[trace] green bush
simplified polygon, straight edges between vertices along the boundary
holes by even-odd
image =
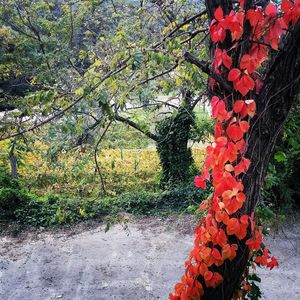
[[[203,190],[195,187],[191,179],[189,184],[182,184],[170,190],[168,190],[164,191],[161,195],[161,200],[164,205],[168,205],[170,208],[175,209],[184,210],[191,205],[197,205],[201,203],[206,197],[206,192]]]
[[[300,187],[299,183],[300,179],[300,170],[299,166],[300,162],[300,114],[299,107],[295,107],[291,111],[282,133],[279,138],[276,145],[273,157],[270,162],[266,179],[266,182],[263,194],[265,199],[265,202],[284,212],[290,212],[295,209],[297,203],[300,197]]]
[[[16,209],[21,206],[26,202],[30,200],[30,199],[23,190],[14,189],[9,187],[10,188],[0,188],[0,215],[5,218],[14,218]]]
[[[155,215],[163,213],[182,212],[186,212],[187,208],[192,205],[198,205],[204,199],[204,192],[190,186],[183,186],[176,189],[159,193],[149,192],[143,191],[123,194],[118,197],[111,198],[89,199],[77,199],[65,198],[54,195],[51,195],[46,198],[25,195],[26,199],[14,212],[14,218],[19,224],[23,225],[44,226],[44,227],[62,224],[71,224],[90,219],[102,219],[107,216],[115,216],[121,212],[125,212],[137,215]]]
[[[0,218],[3,219],[10,218],[15,219],[15,211],[18,207],[23,206],[25,202],[30,201],[30,197],[26,193],[23,189],[22,191],[19,181],[11,178],[7,170],[3,168],[0,168]]]
[[[14,221],[21,225],[43,226],[45,227],[62,224],[70,224],[89,219],[102,219],[107,216],[117,216],[120,212],[125,212],[138,215],[145,215],[176,212],[180,211],[185,212],[189,206],[193,205],[197,206],[204,199],[205,195],[204,191],[196,188],[192,184],[182,184],[167,191],[153,192],[142,190],[137,192],[125,193],[112,197],[104,197],[93,199],[72,198],[64,196],[53,194],[41,197],[34,195],[23,189],[19,181],[11,179],[6,171],[1,170],[0,175],[0,218],[9,221]]]
[[[11,178],[7,169],[2,167],[0,167],[0,188],[5,188],[20,189],[20,185],[18,180],[14,179]]]
[[[114,201],[114,205],[116,205],[122,211],[123,211],[134,214],[142,215],[146,215],[151,214],[156,210],[160,209],[162,206],[162,199],[160,198],[158,193],[142,191],[140,192],[130,193],[126,193],[120,196],[120,198]]]

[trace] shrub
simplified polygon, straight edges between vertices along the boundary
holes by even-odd
[[[0,168],[0,217],[5,219],[8,218],[15,218],[15,210],[26,202],[30,200],[30,198],[23,189],[22,191],[19,181],[10,177],[8,171],[4,168]]]
[[[295,107],[290,113],[287,122],[281,135],[278,140],[275,148],[274,155],[270,162],[266,179],[266,184],[264,190],[264,194],[265,202],[268,203],[285,212],[290,212],[295,208],[297,201],[300,197],[300,188],[299,184],[300,176],[300,167],[299,169],[300,160],[299,156],[300,152],[300,114],[299,107]]]

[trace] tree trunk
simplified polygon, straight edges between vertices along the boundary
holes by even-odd
[[[191,128],[194,123],[194,115],[190,105],[186,100],[176,113],[176,115],[165,119],[158,124],[156,129],[157,131],[158,138],[156,146],[162,168],[161,187],[171,187],[186,181],[189,177],[189,171],[193,161],[191,149],[188,146],[188,142],[190,135]]]
[[[240,214],[246,214],[250,215],[255,209],[260,199],[268,164],[274,148],[278,136],[285,123],[288,113],[299,91],[300,81],[300,24],[299,21],[293,33],[288,33],[283,43],[281,52],[277,56],[272,58],[272,64],[269,66],[262,89],[258,96],[252,95],[256,102],[257,106],[257,110],[256,115],[251,122],[251,127],[247,140],[248,144],[245,157],[251,159],[251,164],[247,173],[241,177],[245,188],[245,193],[248,199]],[[211,288],[205,289],[204,300],[230,300],[239,283],[248,261],[248,249],[245,243],[248,237],[242,241],[233,239],[230,243],[237,243],[239,247],[236,258],[232,261],[226,261],[221,267],[217,267],[213,270],[218,272],[224,277],[224,282],[216,288]],[[216,3],[226,6],[225,1],[209,1],[208,10],[214,11],[216,7]]]
[[[15,145],[14,143],[9,153],[9,157],[11,172],[11,177],[15,179],[16,178],[18,177],[17,164],[16,155],[15,157],[14,151]]]
[[[131,120],[123,117],[117,114],[114,116],[116,120],[128,125],[142,133],[154,141],[159,155],[162,172],[160,183],[163,188],[171,187],[186,181],[189,176],[189,170],[193,163],[192,153],[188,145],[191,129],[194,124],[194,115],[193,110],[194,106],[190,103],[192,99],[189,91],[183,93],[183,102],[177,112],[173,113],[171,117],[166,118],[158,123],[156,127],[156,134],[152,133]]]

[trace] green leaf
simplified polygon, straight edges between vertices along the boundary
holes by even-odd
[[[275,160],[278,162],[282,162],[286,161],[287,157],[286,159],[286,154],[284,152],[280,151],[281,152],[277,152],[274,156]]]

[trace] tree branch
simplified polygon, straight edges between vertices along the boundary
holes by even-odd
[[[132,127],[146,135],[148,137],[156,142],[158,141],[158,137],[154,134],[147,130],[146,130],[136,123],[131,120],[128,119],[121,116],[116,113],[114,117],[115,119],[116,120],[123,123],[128,125]]]
[[[208,62],[200,60],[188,52],[185,52],[184,54],[184,58],[191,63],[202,69],[200,70],[207,74],[221,84],[225,90],[232,94],[233,90],[230,84],[219,75],[214,72],[209,66]]]
[[[18,136],[23,134],[34,130],[54,120],[63,115],[82,100],[89,94],[94,91],[106,80],[113,75],[115,75],[119,73],[127,67],[127,62],[130,58],[131,56],[128,57],[119,64],[119,66],[123,64],[125,64],[117,70],[112,70],[105,75],[100,81],[97,85],[93,86],[90,90],[83,95],[79,97],[69,104],[68,106],[57,113],[49,117],[37,124],[33,126],[20,131],[14,134],[9,135],[5,137],[0,137],[0,141],[8,139],[13,137]]]
[[[172,30],[166,35],[165,35],[161,41],[152,46],[154,48],[155,48],[159,46],[167,39],[175,33],[182,27],[187,24],[188,24],[198,18],[202,16],[206,13],[206,10],[205,10],[187,19],[181,23],[179,24]]]

